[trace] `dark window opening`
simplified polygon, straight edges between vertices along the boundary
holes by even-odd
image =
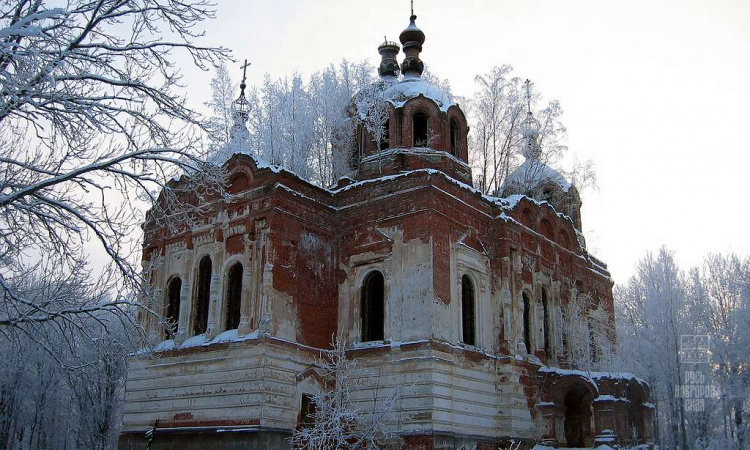
[[[416,113],[413,117],[413,141],[415,147],[428,147],[429,145],[428,117],[425,113]]]
[[[362,142],[364,133],[362,125],[359,125],[356,130],[355,137],[356,142],[352,145],[348,163],[350,169],[355,170],[358,168],[361,156],[363,151],[362,146],[363,148]]]
[[[301,399],[300,418],[300,426],[303,428],[311,428],[315,425],[315,421],[316,405],[313,396],[309,394],[303,394]]]
[[[369,274],[365,279],[362,286],[361,298],[362,328],[362,340],[363,342],[384,340],[384,278],[382,273],[376,271]]]
[[[530,306],[530,302],[528,297],[526,293],[522,293],[523,303],[523,314],[524,336],[524,342],[526,347],[527,353],[532,353],[531,344],[531,327]]]
[[[462,313],[463,343],[470,345],[476,345],[476,319],[475,300],[474,287],[472,282],[468,275],[463,275],[462,280]]]
[[[450,124],[450,140],[451,146],[450,151],[453,156],[459,157],[459,153],[460,135],[458,125],[453,119]]]
[[[551,352],[550,343],[550,325],[549,308],[547,296],[546,291],[542,290],[543,321],[543,328],[544,349],[548,358]]]
[[[561,338],[562,342],[562,349],[566,359],[570,352],[569,348],[569,344],[567,331],[569,328],[567,316],[564,310],[561,307],[560,314],[562,326]]]
[[[210,257],[206,256],[201,259],[199,264],[196,291],[194,321],[194,332],[196,335],[205,333],[207,329],[212,271],[212,263]]]
[[[167,308],[165,318],[170,325],[174,327],[172,331],[176,330],[179,319],[180,305],[180,293],[182,285],[181,279],[179,277],[175,277],[168,283],[167,296]]]
[[[243,267],[241,263],[235,263],[229,270],[227,280],[227,286],[226,297],[227,301],[226,312],[226,330],[236,329],[239,327],[241,312],[241,297],[242,285]]]
[[[389,135],[390,121],[388,120],[385,121],[384,128],[381,142],[379,143],[379,147],[381,151],[389,148],[389,141],[390,133]]]

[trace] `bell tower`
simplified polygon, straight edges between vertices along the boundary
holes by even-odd
[[[471,172],[468,162],[468,152],[467,137],[469,129],[465,115],[450,93],[439,87],[431,84],[423,79],[424,64],[420,57],[426,37],[424,32],[415,25],[417,17],[412,11],[408,25],[398,36],[405,56],[399,68],[397,60],[399,45],[386,39],[378,48],[381,59],[378,71],[380,80],[362,89],[352,100],[358,122],[350,166],[356,179],[369,179],[421,169],[437,170],[464,183],[471,184]]]

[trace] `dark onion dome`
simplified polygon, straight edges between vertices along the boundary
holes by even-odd
[[[397,58],[398,53],[400,49],[399,45],[395,42],[391,42],[386,39],[377,49],[381,56],[381,62],[378,70],[380,77],[391,77],[395,78],[400,70]]]
[[[406,78],[416,78],[420,77],[424,70],[424,64],[420,59],[419,55],[422,50],[422,45],[425,40],[425,34],[415,25],[416,15],[410,16],[410,24],[400,35],[400,40],[403,46],[403,50],[406,55],[401,67],[402,72]]]
[[[415,44],[419,45],[420,49],[422,45],[425,41],[425,34],[416,26],[415,21],[417,17],[416,15],[411,15],[410,19],[410,23],[408,27],[402,31],[399,37],[401,43],[406,50],[407,44]]]

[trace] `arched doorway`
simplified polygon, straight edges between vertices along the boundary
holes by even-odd
[[[568,447],[587,447],[593,444],[591,425],[591,419],[592,415],[591,406],[592,396],[589,390],[584,386],[580,384],[575,384],[567,390],[563,402],[565,408],[564,425],[565,440]]]

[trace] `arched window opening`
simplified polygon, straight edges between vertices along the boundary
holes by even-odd
[[[562,326],[561,333],[561,337],[562,351],[565,359],[570,353],[568,335],[569,326],[568,321],[567,315],[564,309],[561,306],[560,311],[560,321]]]
[[[451,145],[450,150],[452,155],[458,157],[459,153],[460,135],[458,123],[454,120],[451,120],[450,125],[450,143]]]
[[[165,317],[168,323],[176,329],[177,324],[179,320],[180,304],[180,292],[182,287],[182,283],[180,277],[173,277],[168,285],[167,292],[167,305]]]
[[[195,304],[194,323],[193,330],[196,335],[205,333],[207,329],[211,281],[212,273],[212,263],[209,256],[205,256],[201,260],[199,264],[195,296]]]
[[[390,120],[388,119],[385,123],[381,142],[379,143],[379,147],[381,151],[383,150],[387,150],[390,146],[389,142],[390,138],[389,127],[390,129]]]
[[[549,307],[547,295],[545,290],[543,288],[542,293],[543,319],[543,331],[544,349],[546,353],[547,357],[551,356],[550,339],[550,324]]]
[[[363,282],[361,295],[362,333],[362,342],[384,340],[384,279],[383,274],[378,271],[374,271],[368,275]]]
[[[363,141],[364,129],[361,124],[357,126],[355,137],[356,141],[352,146],[350,155],[347,162],[350,169],[355,170],[358,168],[363,150]]]
[[[528,297],[526,293],[522,293],[523,303],[523,322],[524,342],[526,347],[527,353],[532,353],[531,344],[531,331],[530,302]]]
[[[415,147],[428,147],[429,145],[428,116],[423,113],[419,112],[413,115],[413,141]]]
[[[313,395],[307,394],[302,394],[300,412],[300,428],[310,428],[314,427],[315,423],[316,406]]]
[[[563,247],[567,249],[570,247],[570,242],[567,235],[564,231],[560,231],[558,238],[559,244]]]
[[[463,275],[461,284],[462,288],[462,325],[463,343],[470,345],[476,345],[476,316],[475,293],[473,283],[468,275]]]
[[[243,268],[242,264],[238,262],[229,269],[227,279],[226,302],[226,317],[225,330],[237,329],[239,327],[240,319]]]
[[[547,238],[552,241],[554,241],[554,234],[553,229],[550,223],[545,218],[541,220],[539,229],[540,233]]]

